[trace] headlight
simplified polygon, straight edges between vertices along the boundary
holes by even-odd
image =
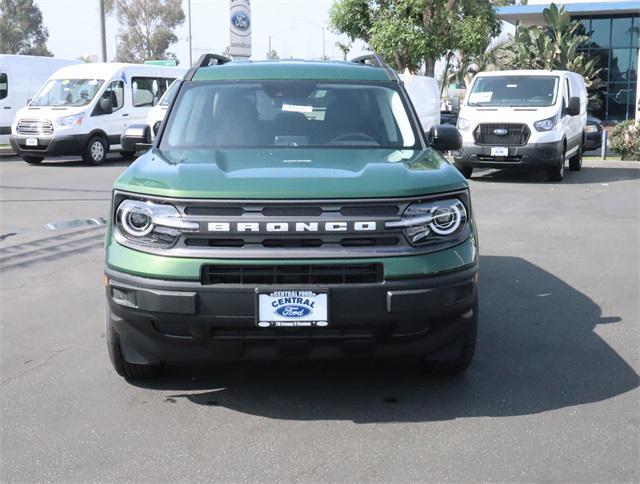
[[[405,211],[400,221],[392,221],[385,224],[385,228],[395,228],[402,227],[407,238],[412,245],[425,245],[431,243],[439,243],[458,239],[467,226],[468,216],[465,206],[460,199],[448,199],[424,203],[417,203],[409,206]]]
[[[199,227],[198,222],[190,222],[182,220],[180,212],[171,205],[133,200],[123,200],[116,210],[115,225],[118,233],[129,241],[139,245],[157,247],[172,247],[183,232],[197,231]]]
[[[599,128],[598,125],[591,124],[593,125],[587,124],[585,128],[585,132],[588,133],[595,133],[599,132]]]
[[[471,121],[468,120],[460,117],[458,117],[457,124],[457,128],[462,131],[466,131],[466,130],[470,129],[471,125],[472,125]]]
[[[549,131],[555,128],[557,120],[557,116],[553,116],[553,117],[535,122],[534,125],[537,131]]]
[[[84,113],[81,113],[73,115],[59,118],[56,121],[57,124],[62,127],[78,126],[81,124]]]

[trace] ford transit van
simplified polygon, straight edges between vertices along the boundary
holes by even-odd
[[[576,73],[565,71],[518,70],[509,71],[482,72],[475,77],[465,99],[458,118],[457,127],[463,138],[463,148],[454,154],[455,164],[465,177],[470,178],[475,167],[507,168],[526,167],[540,167],[546,170],[551,181],[562,181],[567,161],[571,170],[581,170],[587,115],[587,92],[583,77]]]
[[[12,126],[11,143],[15,151],[28,163],[39,163],[47,156],[81,156],[87,164],[98,165],[105,161],[107,153],[111,150],[121,151],[124,157],[134,155],[121,150],[120,136],[128,125],[144,122],[149,110],[156,104],[172,82],[184,73],[183,68],[113,63],[98,63],[71,66],[60,69],[45,83],[28,105],[17,112]]]

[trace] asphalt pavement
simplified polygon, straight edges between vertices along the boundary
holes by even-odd
[[[100,167],[87,167],[78,161],[60,160],[33,167],[10,157],[0,160],[0,482],[23,482],[368,481],[611,481],[638,482],[640,466],[640,361],[640,162],[588,162],[581,172],[568,172],[563,183],[547,182],[543,173],[481,172],[470,183],[481,243],[480,300],[480,330],[476,358],[466,375],[451,379],[431,378],[406,361],[271,362],[171,368],[161,377],[146,383],[129,383],[117,376],[110,367],[104,339],[103,240],[112,182],[128,165],[117,158]]]

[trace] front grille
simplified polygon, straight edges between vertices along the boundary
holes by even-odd
[[[529,129],[526,124],[506,124],[502,123],[496,124],[488,124],[480,124],[474,131],[474,137],[476,144],[481,145],[504,146],[508,146],[525,145],[529,139],[530,133]],[[499,135],[494,132],[497,130],[506,130],[506,134]]]
[[[299,285],[335,285],[377,283],[383,281],[383,268],[381,263],[369,264],[317,265],[302,264],[298,265],[203,265],[201,275],[202,285],[229,284],[270,285],[292,284]]]
[[[45,136],[53,134],[53,126],[51,122],[47,120],[33,120],[23,119],[18,122],[16,129],[18,134],[27,135],[45,135]]]

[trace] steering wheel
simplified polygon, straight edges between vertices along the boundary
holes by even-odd
[[[364,133],[360,132],[349,132],[340,135],[332,139],[331,142],[337,142],[349,140],[357,141],[357,140],[373,142],[374,143],[379,144],[374,138]]]

